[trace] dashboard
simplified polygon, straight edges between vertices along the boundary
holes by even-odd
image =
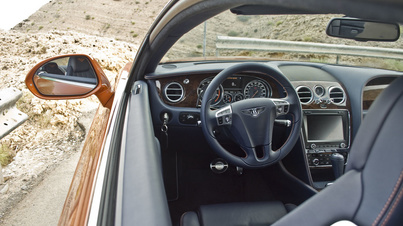
[[[279,84],[266,75],[255,73],[244,73],[242,74],[236,74],[226,79],[216,91],[215,95],[212,99],[211,106],[218,108],[231,103],[245,99],[267,97],[271,97],[275,98],[284,97],[283,88],[280,87],[281,91],[279,91]],[[179,107],[200,107],[204,92],[208,85],[216,74],[211,74],[200,74],[172,77],[164,79],[160,79],[156,81],[160,97],[164,102],[166,104]]]
[[[304,153],[304,160],[312,175],[313,181],[332,180],[321,175],[324,169],[328,169],[328,174],[332,174],[330,156],[334,153],[343,154],[345,163],[348,161],[349,152],[354,136],[357,131],[365,112],[382,90],[400,74],[393,72],[382,70],[375,71],[372,69],[345,67],[338,65],[308,64],[304,63],[299,64],[282,62],[275,66],[288,78],[297,93],[302,107],[303,121],[301,136],[301,148]],[[204,64],[182,63],[167,67],[161,66],[155,73],[147,75],[146,77],[153,93],[158,94],[150,100],[155,123],[162,124],[161,115],[166,112],[170,115],[169,125],[183,129],[199,127],[200,107],[204,92],[211,81],[221,70],[235,63]],[[284,98],[287,94],[283,86],[270,75],[259,72],[248,71],[232,75],[223,82],[216,91],[211,104],[212,108],[221,108],[229,104],[246,99],[257,98]]]
[[[321,70],[312,67],[300,68],[292,66],[281,67],[299,95],[301,103],[305,109],[346,109],[349,104],[349,100],[343,87],[335,78]],[[256,98],[283,98],[286,94],[283,86],[269,75],[255,72],[247,72],[240,74],[235,74],[224,81],[216,91],[215,95],[212,99],[212,106],[218,108],[231,103],[245,99]],[[199,73],[189,72],[189,75],[172,75],[162,78],[158,78],[155,80],[159,96],[164,103],[171,106],[195,108],[199,107],[202,99],[204,91],[217,73]],[[306,76],[298,76],[306,73],[313,75],[310,79],[304,80]]]

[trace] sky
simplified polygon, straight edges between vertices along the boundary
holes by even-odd
[[[51,0],[0,0],[0,29],[8,30],[27,18],[45,4]]]

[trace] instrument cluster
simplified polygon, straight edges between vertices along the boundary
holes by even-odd
[[[272,89],[270,85],[264,80],[256,77],[243,75],[233,75],[235,76],[228,77],[217,89],[212,99],[211,106],[220,106],[228,104],[245,99],[256,98],[264,98],[271,97],[272,93]],[[207,88],[211,81],[212,81],[213,77],[209,77],[201,81],[197,89],[198,99],[197,105],[200,106],[203,96],[204,92]]]

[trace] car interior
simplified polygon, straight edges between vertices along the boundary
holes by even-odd
[[[105,202],[101,204],[101,219],[110,217],[120,223],[142,222],[146,225],[284,225],[330,225],[344,220],[357,225],[397,225],[402,222],[402,140],[403,80],[401,71],[376,67],[375,60],[368,61],[373,67],[348,65],[348,61],[361,64],[366,58],[361,55],[342,59],[335,53],[331,63],[318,60],[308,53],[271,51],[247,51],[241,48],[239,52],[231,46],[220,46],[220,34],[204,35],[210,43],[197,45],[203,38],[204,28],[231,15],[252,21],[256,18],[267,26],[281,26],[280,22],[272,23],[263,17],[290,14],[296,17],[311,16],[301,24],[303,30],[307,21],[314,23],[317,13],[324,13],[338,19],[332,22],[328,36],[342,36],[361,46],[372,46],[373,42],[365,40],[365,32],[349,37],[335,31],[346,29],[352,34],[351,23],[362,28],[358,19],[340,19],[344,16],[369,19],[367,21],[403,22],[401,16],[371,14],[377,5],[372,3],[364,6],[369,10],[359,10],[359,3],[351,3],[351,7],[340,7],[321,4],[313,6],[314,2],[272,3],[252,1],[246,5],[240,1],[203,1],[187,7],[186,1],[172,9],[172,18],[168,21],[162,20],[154,24],[144,43],[149,51],[134,64],[132,73],[137,76],[130,89],[130,96],[126,97],[127,109],[119,109],[126,114],[120,126],[122,132],[116,136],[125,141],[120,147],[121,152],[110,157],[111,169],[106,177]],[[191,55],[183,48],[189,41],[197,51]],[[106,211],[111,203],[116,207],[116,211]],[[244,44],[232,37],[237,48]],[[326,36],[326,24],[318,28]],[[392,40],[401,34],[392,32]],[[380,40],[380,36],[371,36],[372,40]],[[171,52],[177,46],[178,56]],[[210,53],[202,55],[204,48]],[[254,45],[262,40],[252,40]],[[109,188],[107,184],[119,184]],[[209,51],[209,45],[215,48]]]

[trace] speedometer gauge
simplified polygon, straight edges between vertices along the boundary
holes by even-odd
[[[266,97],[270,97],[271,93],[271,91],[268,86],[263,81],[259,80],[253,80],[246,85],[244,89],[244,93],[245,99],[253,98]]]

